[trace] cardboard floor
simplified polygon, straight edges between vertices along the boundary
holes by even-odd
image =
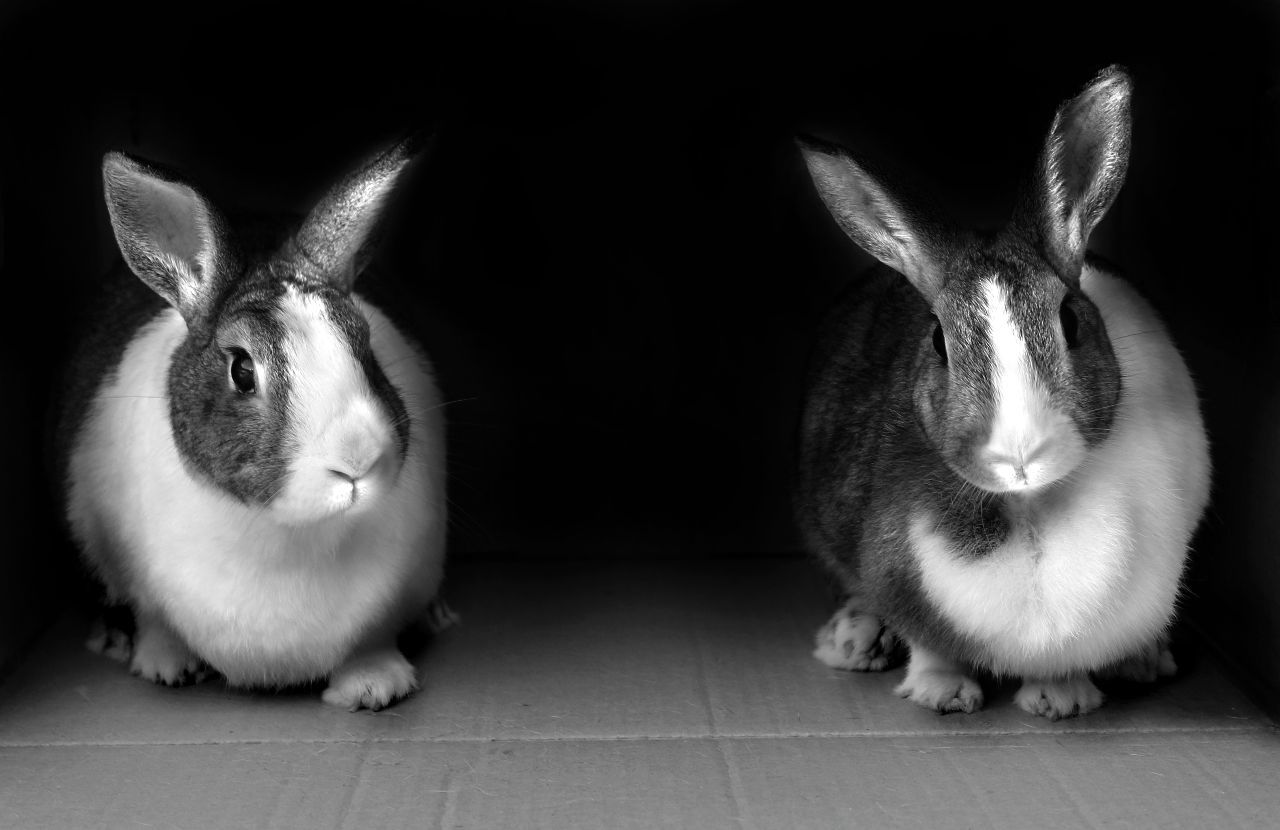
[[[177,690],[153,686],[81,648],[82,622],[68,618],[53,629],[0,688],[0,828],[296,828],[506,828],[686,827],[690,828],[973,827],[1280,827],[1280,733],[1211,659],[1183,648],[1183,675],[1138,694],[1115,695],[1100,712],[1054,724],[1025,714],[1012,704],[1013,686],[987,687],[987,707],[977,715],[933,715],[891,695],[902,668],[876,675],[838,673],[810,658],[812,633],[829,612],[830,596],[809,562],[791,557],[702,561],[477,560],[458,567],[445,591],[464,622],[430,642],[415,659],[425,681],[419,694],[383,712],[351,714],[320,703],[317,689],[258,694],[229,691],[216,681]]]

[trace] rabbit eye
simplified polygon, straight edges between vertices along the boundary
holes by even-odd
[[[1064,300],[1059,313],[1061,326],[1066,344],[1069,349],[1075,349],[1079,344],[1079,324],[1078,317],[1074,310]]]
[[[256,389],[256,380],[254,362],[247,352],[240,350],[234,350],[231,354],[229,373],[232,384],[238,391],[244,394],[252,394]]]
[[[947,358],[946,339],[940,321],[935,320],[935,326],[932,338],[933,346],[938,355],[946,362]]]

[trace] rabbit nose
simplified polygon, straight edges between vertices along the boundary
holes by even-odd
[[[354,484],[359,481],[376,475],[387,463],[388,455],[387,451],[378,451],[355,458],[344,458],[337,464],[329,468],[329,472],[338,478]]]
[[[1028,483],[1026,468],[1048,453],[1050,441],[1042,440],[1028,448],[1009,451],[1002,448],[994,449],[988,448],[983,451],[983,461],[988,465],[994,468],[1006,467],[1011,470],[1016,481],[1023,483]]]
[[[1016,467],[1024,466],[1033,462],[1042,456],[1049,450],[1051,442],[1047,439],[1040,439],[1029,445],[1021,444],[1014,448],[1010,449],[1003,446],[989,446],[983,449],[984,460],[990,463],[997,463],[1010,464]]]

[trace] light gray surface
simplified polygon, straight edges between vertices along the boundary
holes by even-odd
[[[121,666],[83,651],[75,622],[61,624],[0,690],[0,827],[256,826],[337,827],[786,827],[1038,824],[1049,826],[1267,826],[1279,809],[1280,742],[1268,720],[1206,659],[1145,694],[1113,700],[1093,716],[1054,724],[1025,715],[1011,703],[1012,686],[988,688],[988,706],[980,714],[936,716],[890,694],[902,671],[857,676],[826,669],[809,656],[812,632],[828,613],[828,595],[806,562],[781,558],[682,562],[478,562],[467,564],[447,590],[464,621],[416,657],[426,683],[418,695],[382,713],[349,714],[321,704],[316,689],[272,695],[230,692],[216,682],[183,689],[158,688],[130,677]]]

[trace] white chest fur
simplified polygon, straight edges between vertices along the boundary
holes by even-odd
[[[371,630],[434,596],[443,565],[443,457],[438,395],[426,364],[380,313],[364,305],[371,318],[374,352],[404,399],[412,419],[408,454],[396,487],[363,513],[338,516],[314,527],[292,528],[276,523],[267,512],[244,505],[187,472],[177,452],[168,424],[167,371],[170,356],[185,334],[185,325],[174,311],[163,312],[131,342],[118,374],[103,387],[73,450],[68,515],[76,535],[113,590],[143,608],[162,615],[196,652],[238,684],[279,684],[325,676]]]
[[[1188,543],[1209,496],[1207,444],[1190,375],[1154,313],[1125,283],[1102,273],[1086,271],[1083,287],[1103,313],[1123,374],[1124,390],[1111,435],[1066,482],[1030,496],[1010,513],[1013,528],[1006,542],[988,555],[971,559],[959,556],[935,529],[936,517],[917,514],[909,531],[926,595],[952,624],[984,647],[992,670],[1019,675],[1053,676],[1097,668],[1131,653],[1162,631],[1171,619]]]

